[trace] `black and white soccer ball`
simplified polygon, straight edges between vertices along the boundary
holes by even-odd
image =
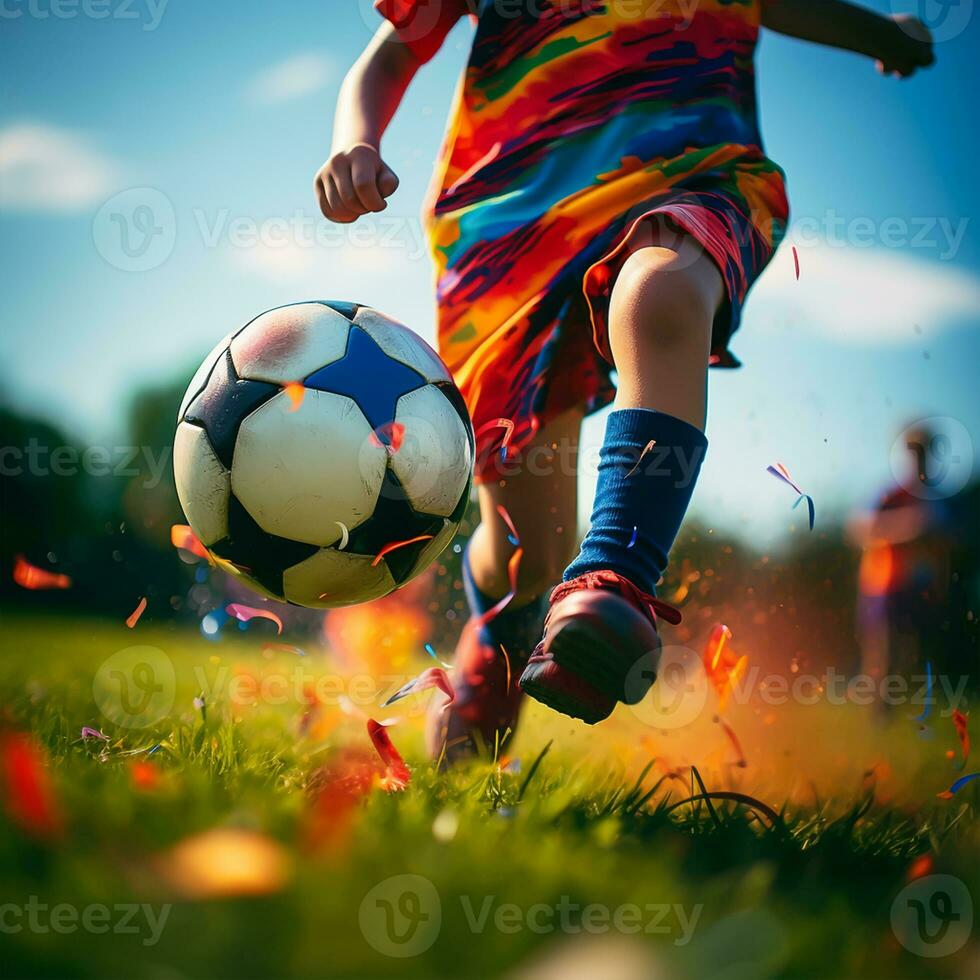
[[[467,504],[472,480],[474,439],[468,412],[450,374],[436,353],[407,327],[364,305],[312,300],[269,310],[219,342],[192,379],[180,407],[174,447],[174,468],[178,496],[192,530],[219,565],[254,590],[270,597],[308,607],[343,606],[382,597],[424,571],[451,542]]]

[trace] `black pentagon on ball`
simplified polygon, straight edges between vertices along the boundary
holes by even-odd
[[[375,557],[389,545],[425,536],[434,537],[443,530],[447,522],[444,517],[418,512],[413,508],[403,487],[389,465],[372,516],[350,532],[348,545],[344,552]],[[430,544],[430,537],[397,548],[387,553],[382,560],[386,563],[396,584],[403,584],[418,561],[422,551]]]
[[[229,349],[218,359],[203,389],[188,406],[184,416],[186,421],[198,424],[204,428],[217,457],[226,468],[231,470],[235,444],[242,420],[254,410],[277,394],[281,389],[278,385],[239,378]]]
[[[278,597],[283,597],[283,574],[285,570],[309,558],[319,550],[318,546],[294,541],[269,534],[258,525],[233,493],[229,498],[228,517],[228,535],[209,548],[215,555],[233,564]]]

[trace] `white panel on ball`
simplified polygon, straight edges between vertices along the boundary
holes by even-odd
[[[341,540],[340,521],[351,531],[372,515],[384,477],[387,455],[383,445],[370,443],[371,427],[353,400],[337,394],[308,389],[296,410],[286,392],[281,392],[250,414],[241,424],[236,443],[231,476],[232,491],[260,527],[268,533],[303,543],[325,546]]]
[[[229,342],[234,335],[234,330],[225,336],[211,351],[207,356],[192,378],[187,388],[179,409],[177,419],[178,423],[183,420],[185,413],[191,402],[203,389],[216,362],[228,347]]]
[[[381,597],[394,590],[396,584],[384,561],[372,566],[372,557],[351,554],[333,549],[324,549],[288,569],[283,574],[284,593],[287,600],[308,607],[327,608],[364,602]]]
[[[284,385],[300,381],[321,368],[341,358],[346,350],[350,321],[335,310],[316,303],[305,303],[275,309],[261,315],[244,329],[231,343],[231,352],[236,371],[241,378]]]
[[[438,388],[428,385],[400,397],[397,404],[396,421],[404,426],[404,435],[400,449],[392,457],[391,466],[416,511],[446,517],[452,514],[470,478],[471,464],[470,445],[466,430],[455,408]]]
[[[178,426],[175,437],[173,466],[178,497],[184,512],[195,534],[204,545],[210,546],[228,535],[228,507],[230,492],[230,475],[215,455],[204,428],[182,421]]]
[[[353,322],[371,336],[382,350],[390,357],[414,369],[424,376],[428,382],[452,381],[450,373],[433,349],[420,337],[405,326],[374,310],[366,307],[358,310]]]

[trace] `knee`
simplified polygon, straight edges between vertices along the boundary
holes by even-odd
[[[610,331],[617,332],[631,345],[651,345],[659,350],[705,343],[721,299],[722,289],[720,275],[704,254],[695,257],[662,249],[642,249],[632,253],[621,267],[613,291],[611,302]]]

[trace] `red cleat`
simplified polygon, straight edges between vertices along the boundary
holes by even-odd
[[[627,579],[609,569],[584,574],[553,589],[543,639],[533,653],[519,681],[521,689],[536,700],[564,714],[594,724],[610,716],[617,702],[636,704],[645,696],[655,680],[661,645],[657,627],[657,615],[673,624],[680,623],[680,613],[663,601],[640,590]]]
[[[471,618],[466,625],[457,645],[451,677],[456,694],[456,701],[441,711],[442,699],[434,698],[427,720],[426,735],[430,757],[450,763],[482,752],[492,757],[497,749],[511,736],[516,727],[523,696],[518,684],[521,669],[526,662],[526,651],[509,651],[506,657],[499,646],[481,641],[479,622]]]

